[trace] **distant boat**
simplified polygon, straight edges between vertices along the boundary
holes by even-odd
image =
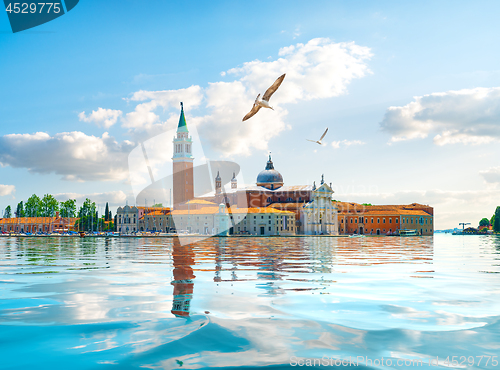
[[[399,236],[417,236],[419,235],[417,230],[413,229],[402,229],[400,230],[399,231]]]

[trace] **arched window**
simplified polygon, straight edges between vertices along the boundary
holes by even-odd
[[[272,198],[270,197],[268,197],[267,200],[268,203],[271,203],[272,202]]]

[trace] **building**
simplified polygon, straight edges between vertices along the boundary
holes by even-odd
[[[133,233],[137,232],[139,228],[138,224],[140,215],[138,207],[125,205],[125,207],[118,207],[116,214],[116,231],[126,234]]]
[[[57,211],[55,217],[31,217],[9,218],[0,218],[0,232],[27,233],[51,233],[55,232],[60,233],[66,232],[74,229],[74,225],[80,219],[76,218],[60,217]]]
[[[234,173],[231,182],[231,189],[225,189],[221,186],[222,180],[218,172],[215,178],[215,192],[205,195],[202,199],[218,204],[225,204],[232,209],[243,209],[254,210],[259,209],[263,214],[266,208],[280,211],[293,213],[294,225],[287,231],[300,234],[338,234],[336,205],[331,202],[333,191],[330,186],[326,185],[322,177],[321,187],[317,189],[315,185],[299,185],[285,186],[282,174],[275,168],[270,154],[265,169],[259,173],[256,179],[256,185],[238,189]],[[322,223],[317,226],[313,226],[315,218]],[[260,235],[260,229],[250,231],[256,235]],[[264,231],[263,235],[269,232],[263,225]],[[292,218],[287,217],[287,226]],[[245,225],[251,228],[255,226]]]
[[[339,210],[339,224],[338,226],[340,234],[367,234],[376,235],[397,234],[400,229],[412,229],[417,230],[420,235],[432,235],[434,231],[433,220],[433,208],[429,206],[414,203],[407,205],[366,205],[354,203],[340,202],[336,202]]]
[[[260,235],[264,236],[285,235],[293,235],[296,233],[295,220],[295,214],[292,212],[279,210],[272,208],[247,208],[231,207],[227,208],[223,203],[221,205],[213,207],[203,207],[199,209],[189,210],[175,210],[171,212],[174,225],[178,233],[195,233],[203,235]]]
[[[173,198],[174,208],[178,205],[194,198],[194,193],[193,164],[194,159],[192,152],[192,139],[189,135],[183,109],[183,104],[181,101],[181,112],[176,136],[173,140],[173,145],[174,151],[172,161],[173,159]]]
[[[320,187],[312,192],[313,200],[301,207],[301,229],[303,234],[308,235],[334,235],[338,234],[338,217],[336,204],[332,200],[332,196],[334,192],[331,187],[324,183],[323,178],[322,179]]]

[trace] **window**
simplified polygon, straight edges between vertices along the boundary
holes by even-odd
[[[397,224],[399,220],[396,218],[395,221],[396,225]]]
[[[387,219],[383,218],[383,222],[385,225],[386,220]]]
[[[269,227],[269,231],[271,231],[271,227]]]
[[[351,225],[353,223],[353,219],[351,217],[350,221]]]
[[[374,218],[371,218],[371,223],[374,223]]]
[[[287,200],[287,202],[291,202],[294,200],[290,197],[288,197]]]
[[[428,224],[428,219],[426,217],[425,222],[425,224]]]
[[[271,197],[268,197],[267,200],[268,203],[271,203],[272,201]]]
[[[389,218],[389,223],[392,223],[392,218]]]
[[[411,220],[411,224],[413,224],[413,218],[409,219]]]
[[[377,218],[377,223],[380,223],[380,218]]]
[[[265,216],[261,215],[261,219],[265,218],[263,217]]]

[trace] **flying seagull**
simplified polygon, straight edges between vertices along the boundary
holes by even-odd
[[[261,94],[259,93],[256,99],[250,112],[244,117],[242,121],[246,121],[253,116],[259,111],[261,107],[273,109],[269,104],[269,100],[274,93],[279,87],[284,79],[286,74],[284,74],[277,78],[273,85],[268,88],[262,98],[263,99],[259,99]]]
[[[326,134],[327,134],[328,128],[326,128],[326,129],[321,137],[318,141],[306,139],[306,140],[316,143],[320,145],[322,145],[322,141]]]

